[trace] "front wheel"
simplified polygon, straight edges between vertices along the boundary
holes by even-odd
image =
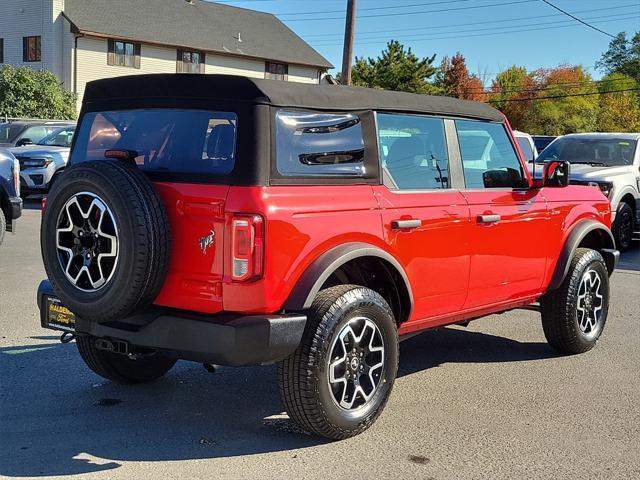
[[[381,413],[388,399],[397,373],[398,361],[398,342],[395,319],[389,305],[378,293],[367,288],[351,285],[342,285],[323,290],[319,292],[310,310],[306,327],[300,346],[291,356],[278,364],[278,375],[282,400],[290,417],[303,428],[318,435],[333,439],[344,439],[361,433],[371,425]]]
[[[108,380],[122,384],[133,384],[150,382],[161,377],[169,371],[177,360],[156,353],[137,358],[98,349],[95,343],[97,337],[89,336],[80,336],[76,338],[77,349],[86,365],[97,374]]]
[[[616,216],[612,231],[618,248],[621,251],[625,251],[631,248],[634,228],[634,211],[627,203],[621,202],[617,209]]]
[[[572,259],[568,273],[560,288],[545,295],[541,301],[542,315],[542,323],[546,339],[553,348],[562,353],[571,354],[583,353],[594,347],[604,328],[607,317],[609,305],[609,275],[603,258],[600,253],[594,250],[583,248],[579,248]]]

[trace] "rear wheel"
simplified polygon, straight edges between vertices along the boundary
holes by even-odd
[[[609,276],[604,260],[600,253],[592,249],[579,248],[573,258],[567,276],[559,289],[546,294],[541,301],[542,313],[542,323],[546,339],[552,347],[562,353],[573,354],[586,352],[594,347],[604,328],[607,318],[609,303]]]
[[[97,322],[104,322],[125,317],[147,308],[158,295],[166,277],[169,263],[169,225],[165,209],[151,182],[136,168],[119,161],[81,162],[66,169],[65,173],[56,180],[48,196],[41,227],[41,249],[45,268],[56,294],[65,306],[80,318],[89,318]]]
[[[76,340],[78,350],[86,365],[97,374],[104,378],[116,383],[127,384],[133,384],[149,382],[158,379],[168,372],[177,361],[158,353],[154,353],[139,357],[123,355],[98,349],[95,344],[96,338],[92,336],[78,336]]]
[[[615,221],[613,227],[613,233],[618,249],[622,251],[625,251],[631,248],[634,228],[634,213],[632,208],[625,202],[621,202],[617,209]]]
[[[353,285],[343,285],[325,289],[318,294],[309,312],[309,316],[301,344],[293,355],[278,364],[278,373],[281,396],[289,416],[301,426],[312,433],[332,439],[343,439],[362,433],[377,419],[386,404],[396,376],[398,363],[398,341],[393,313],[385,300],[376,291]]]

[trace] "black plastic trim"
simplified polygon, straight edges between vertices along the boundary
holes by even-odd
[[[9,219],[14,220],[20,218],[22,214],[23,200],[19,197],[10,197],[9,199],[11,218]]]
[[[161,350],[177,358],[211,364],[233,366],[256,365],[275,362],[284,359],[293,353],[300,343],[306,322],[306,316],[301,314],[275,315],[254,315],[248,316],[237,314],[202,315],[162,308],[153,308],[139,315],[102,324],[88,320],[76,318],[76,334],[85,334],[101,338],[123,340],[133,345]],[[44,328],[51,328],[45,326],[45,295],[55,296],[50,281],[44,280],[38,288],[38,304],[41,314],[41,322]]]
[[[594,220],[584,220],[574,227],[569,236],[560,254],[555,270],[548,288],[549,291],[558,289],[566,277],[574,254],[581,242],[588,234],[594,231],[601,231],[607,244],[604,248],[600,250],[605,260],[610,275],[612,274],[617,265],[617,258],[619,258],[619,253],[615,248],[615,243],[614,238],[610,230],[602,224]]]
[[[391,264],[403,279],[409,297],[410,307],[405,317],[409,318],[413,307],[413,296],[409,280],[400,263],[388,253],[372,245],[364,243],[349,243],[334,248],[326,252],[313,262],[302,275],[285,303],[285,311],[301,311],[310,308],[314,299],[324,283],[339,267],[354,259],[364,257],[376,257],[384,260]]]

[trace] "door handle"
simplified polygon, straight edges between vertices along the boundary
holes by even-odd
[[[417,219],[409,219],[407,220],[393,220],[391,223],[392,229],[412,229],[419,228],[422,224],[421,220]]]
[[[492,224],[497,223],[501,220],[501,216],[496,214],[492,214],[488,215],[479,215],[477,218],[478,223],[487,224]]]

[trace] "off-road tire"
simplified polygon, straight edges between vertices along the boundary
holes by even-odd
[[[0,209],[0,245],[2,244],[4,237],[7,225],[6,219],[3,211],[1,207]]]
[[[545,336],[551,347],[563,354],[577,354],[587,352],[595,346],[604,328],[608,312],[610,291],[608,270],[601,254],[597,251],[579,247],[571,260],[570,267],[566,277],[561,286],[556,290],[549,292],[542,298],[541,303],[542,324]],[[598,330],[591,338],[584,334],[579,327],[577,306],[578,298],[578,290],[585,273],[590,270],[595,270],[602,282],[603,308]]]
[[[166,278],[169,263],[170,245],[169,224],[166,211],[154,187],[144,174],[135,167],[119,161],[95,161],[79,163],[65,169],[65,174],[55,182],[48,197],[41,228],[41,248],[45,269],[57,296],[76,316],[98,322],[104,322],[125,317],[145,309],[155,300]],[[78,289],[67,277],[59,259],[56,244],[56,233],[57,223],[64,205],[72,196],[86,192],[99,197],[111,211],[117,225],[119,240],[117,263],[109,280],[95,292]]]
[[[300,346],[292,355],[278,364],[278,377],[282,401],[290,417],[300,426],[311,433],[337,440],[355,436],[370,427],[381,413],[390,395],[397,372],[399,355],[396,323],[390,307],[381,295],[370,289],[354,285],[342,285],[325,289],[319,292],[308,312],[308,319]],[[385,345],[384,359],[379,386],[369,401],[356,410],[343,410],[332,399],[327,378],[327,366],[334,338],[350,320],[360,315],[365,316],[373,321],[379,329]]]
[[[80,336],[75,339],[81,357],[88,367],[98,375],[113,382],[121,384],[135,384],[149,382],[160,378],[171,369],[177,360],[156,353],[136,359],[132,359],[125,355],[97,349],[95,345],[96,338],[91,336]]]
[[[631,248],[633,241],[633,234],[635,221],[633,209],[626,202],[621,202],[618,206],[615,219],[612,230],[615,240],[617,248],[621,251],[625,251]]]

